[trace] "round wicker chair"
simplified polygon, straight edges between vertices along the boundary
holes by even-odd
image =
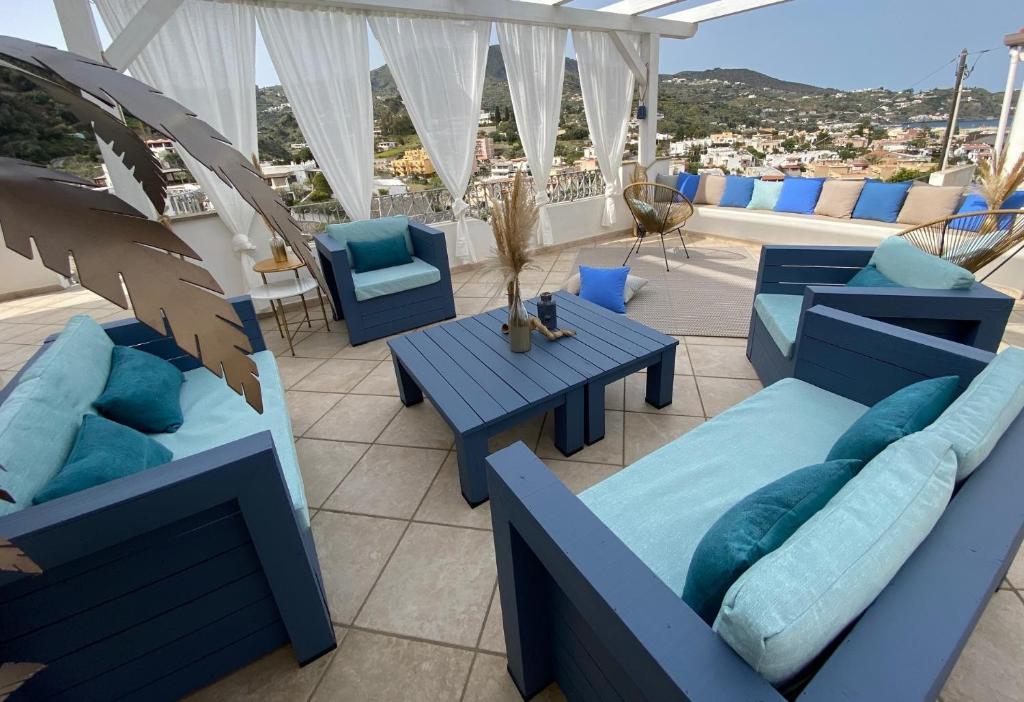
[[[987,273],[981,280],[987,278],[1024,247],[1024,210],[990,210],[986,211],[953,215],[906,230],[898,235],[926,252],[931,253],[973,272],[978,271],[1009,252],[1009,256]]]
[[[689,255],[681,229],[694,212],[692,204],[681,192],[670,187],[651,182],[636,182],[624,187],[623,194],[625,201],[636,223],[636,241],[627,254],[623,266],[633,253],[638,253],[645,237],[650,234],[658,234],[660,238],[667,272],[669,267],[664,239],[665,235],[677,231],[688,259]]]

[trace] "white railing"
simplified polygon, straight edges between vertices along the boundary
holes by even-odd
[[[200,189],[177,192],[169,192],[166,199],[165,214],[169,217],[174,217],[193,214],[199,214],[213,211],[214,207],[205,194]]]

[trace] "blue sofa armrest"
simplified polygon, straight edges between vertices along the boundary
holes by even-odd
[[[873,404],[901,388],[924,379],[949,375],[959,376],[961,388],[965,388],[993,357],[991,352],[843,311],[819,305],[806,310],[803,315],[800,338],[796,350],[794,377],[867,405]]]
[[[449,266],[446,239],[444,232],[435,228],[413,221],[409,221],[409,232],[413,243],[414,255],[442,271],[447,270]]]
[[[329,293],[333,298],[336,319],[341,319],[345,308],[354,309],[350,306],[358,304],[355,295],[354,284],[348,256],[347,247],[336,240],[328,234],[324,233],[316,236],[315,241]]]
[[[762,246],[755,293],[802,294],[806,285],[844,284],[866,265],[874,251],[873,247],[846,247],[842,246],[820,247],[777,245]]]
[[[488,480],[509,671],[526,700],[556,679],[571,699],[630,699],[711,701],[726,700],[756,700],[781,702],[784,698],[740,658],[631,551],[521,442],[488,456]]]

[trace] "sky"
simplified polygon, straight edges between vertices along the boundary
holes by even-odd
[[[968,13],[962,0],[794,0],[784,4],[702,24],[694,38],[686,40],[661,40],[661,73],[714,68],[750,68],[777,78],[845,90],[883,86],[890,89],[951,87],[957,54],[963,47],[973,52],[968,63],[974,69],[965,84],[1000,91],[1005,87],[1008,60],[1002,37],[1024,26],[1024,2],[1020,0],[974,0]],[[0,32],[64,48],[64,43],[51,0],[0,0]],[[256,76],[258,85],[273,85],[279,82],[261,39],[257,46]],[[382,65],[383,56],[371,36],[371,66]],[[612,0],[574,0],[572,7],[598,7]],[[103,39],[109,43],[109,36],[97,19]]]

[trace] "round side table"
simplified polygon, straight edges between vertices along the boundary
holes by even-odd
[[[317,293],[326,329],[330,331],[329,323],[322,294],[315,280],[311,278],[301,278],[300,271],[306,264],[290,252],[286,261],[280,263],[272,258],[262,260],[254,264],[253,270],[261,275],[264,284],[254,287],[250,294],[253,300],[265,300],[270,302],[281,337],[287,339],[291,354],[294,356],[293,340],[304,321],[312,329],[311,319],[305,295],[313,290]],[[294,332],[290,331],[283,300],[292,297],[300,297],[305,315],[299,322]],[[294,271],[294,280],[267,281],[266,273],[280,273]]]

